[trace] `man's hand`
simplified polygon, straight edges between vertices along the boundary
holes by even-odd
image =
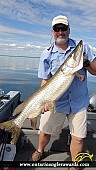
[[[96,60],[94,60],[90,62],[88,59],[88,55],[85,53],[83,53],[83,67],[91,74],[96,76]]]
[[[41,111],[42,113],[43,115],[45,111],[46,113],[49,109],[48,110],[49,107],[47,102],[46,105],[45,103]]]
[[[85,53],[83,53],[83,67],[85,68],[90,66],[90,61],[88,59],[88,55]]]

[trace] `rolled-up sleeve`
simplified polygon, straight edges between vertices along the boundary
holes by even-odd
[[[38,73],[38,77],[44,79],[49,79],[51,76],[51,62],[49,52],[46,51],[48,50],[44,50],[40,58],[39,65]]]
[[[91,61],[92,61],[96,58],[95,57],[92,51],[88,45],[86,45],[88,44],[84,45],[84,52],[88,55],[88,59]]]

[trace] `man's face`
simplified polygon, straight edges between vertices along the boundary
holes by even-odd
[[[61,44],[63,44],[67,42],[69,37],[70,30],[69,26],[67,26],[63,24],[58,24],[54,26],[53,26],[52,30],[52,34],[54,38],[56,43]]]

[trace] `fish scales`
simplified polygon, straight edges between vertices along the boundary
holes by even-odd
[[[42,108],[44,105],[44,103],[56,100],[62,95],[63,92],[64,94],[64,89],[65,91],[67,87],[68,88],[68,83],[70,83],[69,85],[70,85],[72,81],[74,77],[74,75],[68,76],[67,77],[63,75],[62,71],[61,73],[61,77],[59,73],[58,76],[56,76],[52,82],[52,84],[48,84],[47,88],[46,89],[44,88],[41,93],[40,91],[37,96],[33,98],[34,99],[30,101],[30,102],[23,111],[21,115],[19,116],[18,116],[17,120],[14,121],[14,122],[17,126],[22,127],[22,125],[23,121],[21,124],[21,120],[22,120],[28,117],[33,118],[32,115],[32,113],[37,113],[36,117],[37,115],[38,117],[38,110],[40,114]]]

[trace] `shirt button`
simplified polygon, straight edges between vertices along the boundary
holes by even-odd
[[[70,101],[71,103],[71,100]]]
[[[71,93],[71,92],[72,91],[68,92]]]

